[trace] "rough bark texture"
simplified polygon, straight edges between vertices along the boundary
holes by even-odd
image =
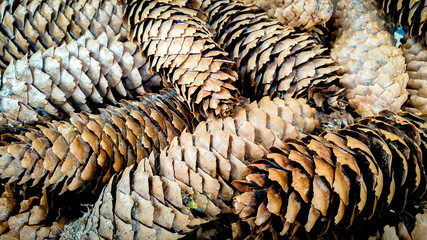
[[[142,52],[151,64],[150,69],[166,79],[166,84],[173,86],[182,98],[187,102],[198,119],[214,117],[228,117],[237,103],[238,91],[232,84],[237,80],[237,74],[232,68],[234,63],[226,57],[227,55],[213,40],[204,20],[205,16],[202,12],[189,8],[190,3],[186,1],[153,1],[136,0],[127,2],[124,19],[130,29],[129,38],[139,44]]]
[[[35,53],[29,59],[25,57],[20,60],[11,63],[1,77],[0,100],[0,122],[2,126],[19,127],[25,124],[32,124],[43,121],[47,118],[59,119],[63,116],[75,112],[83,111],[90,112],[108,104],[115,104],[122,98],[132,98],[145,92],[145,88],[150,90],[146,83],[156,81],[156,76],[147,75],[147,65],[145,59],[141,57],[136,45],[130,42],[120,42],[117,37],[108,39],[107,35],[103,33],[95,40],[89,33],[83,36],[76,41]],[[157,75],[157,81],[161,80]]]
[[[201,9],[208,14],[208,22],[216,40],[230,55],[235,61],[240,73],[240,82],[243,95],[250,98],[260,99],[264,96],[268,95],[272,97],[291,98],[303,97],[309,100],[311,104],[321,108],[333,108],[338,105],[342,105],[343,91],[339,86],[339,76],[336,72],[339,68],[331,58],[323,54],[327,50],[321,45],[316,43],[314,39],[307,33],[296,33],[293,28],[279,24],[276,20],[271,19],[264,11],[253,5],[246,5],[237,1],[225,0],[202,1]]]
[[[331,55],[343,68],[344,75],[340,82],[348,89],[347,97],[351,106],[362,116],[369,116],[376,115],[383,110],[388,109],[394,112],[398,112],[408,96],[406,89],[408,78],[406,71],[405,60],[400,49],[395,46],[394,36],[387,31],[384,16],[381,14],[372,1],[352,0],[343,0],[338,2],[335,14],[335,24],[338,29],[336,33],[336,40],[333,44]]]
[[[122,101],[117,108],[110,106],[97,115],[88,113],[72,114],[70,122],[55,122],[16,134],[1,134],[0,151],[0,178],[3,183],[15,184],[14,190],[23,200],[27,200],[33,196],[38,196],[42,189],[47,189],[50,194],[44,209],[52,214],[58,207],[50,209],[53,204],[66,204],[57,197],[66,194],[74,198],[81,192],[96,194],[109,180],[114,174],[152,154],[158,154],[160,150],[169,145],[173,138],[187,128],[192,129],[192,116],[188,109],[177,100],[178,96],[173,90],[164,90],[161,95],[145,93],[139,101]],[[10,207],[3,208],[1,224],[8,226],[15,217],[19,201]],[[47,213],[36,211],[37,217],[41,221],[47,217]],[[6,233],[8,228],[3,228]]]
[[[333,13],[333,5],[331,0],[279,0],[275,1],[267,0],[241,0],[246,4],[250,4],[252,3],[257,5],[268,13],[269,16],[273,18],[277,18],[280,22],[286,25],[296,28],[308,29],[314,26],[327,22],[331,17]]]
[[[424,196],[426,191],[426,172],[424,167],[426,163],[427,137],[426,118],[420,118],[407,113],[395,114],[388,111],[374,118],[368,118],[335,133],[330,132],[317,136],[307,136],[300,141],[289,139],[284,142],[284,147],[271,149],[267,158],[252,163],[249,167],[252,171],[244,180],[234,181],[233,184],[242,194],[234,198],[234,210],[243,220],[252,221],[263,231],[273,228],[282,235],[292,236],[300,225],[307,231],[318,234],[323,233],[333,226],[348,227],[359,221],[371,221],[390,209],[398,213],[402,212],[407,204],[413,204]]]
[[[55,0],[44,1],[40,0],[31,1],[25,0],[23,1],[2,1],[0,5],[0,47],[0,69],[5,69],[10,61],[21,59],[24,55],[33,53],[54,46],[58,46],[65,42],[69,42],[89,32],[96,36],[105,33],[110,39],[117,35],[126,36],[128,32],[121,19],[123,15],[123,7],[118,4],[116,0],[81,0],[77,1]]]
[[[417,37],[421,36],[425,40],[427,26],[426,25],[427,18],[426,17],[427,6],[427,2],[422,0],[413,0],[409,1],[401,0],[378,0],[386,14],[390,15],[394,23],[398,26],[402,27],[412,37]]]
[[[300,103],[296,100],[286,101],[279,99],[271,100],[265,98],[259,102],[245,105],[237,109],[233,117],[218,119],[200,123],[192,134],[187,132],[174,139],[169,147],[162,151],[157,159],[145,159],[136,167],[127,169],[119,181],[127,184],[111,184],[106,188],[96,204],[94,209],[86,218],[70,225],[68,233],[72,233],[73,229],[80,228],[83,237],[111,239],[111,231],[121,235],[132,231],[140,237],[156,236],[160,238],[167,234],[173,240],[194,229],[196,225],[216,218],[221,213],[231,213],[231,200],[236,193],[230,183],[234,180],[243,178],[249,171],[246,165],[255,160],[259,160],[266,156],[268,148],[283,146],[282,140],[289,136],[300,136],[312,130],[315,122],[313,118],[314,110],[309,108],[305,103]],[[145,193],[133,194],[136,187]],[[156,163],[153,169],[147,166]],[[143,216],[142,209],[148,209]],[[300,128],[301,133],[297,132],[296,127]],[[129,183],[129,175],[133,181]]]
[[[407,89],[410,95],[407,104],[408,110],[417,110],[423,114],[427,114],[427,49],[427,45],[423,42],[414,38],[406,38],[405,40],[406,42],[402,45],[402,49],[407,63],[406,67],[409,77],[409,81],[407,87]]]

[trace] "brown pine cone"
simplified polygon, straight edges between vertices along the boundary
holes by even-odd
[[[157,76],[146,75],[147,68],[146,59],[141,57],[136,45],[130,42],[119,42],[118,37],[108,39],[106,34],[102,34],[96,39],[87,34],[76,41],[35,53],[28,60],[26,57],[10,64],[2,76],[0,92],[2,96],[0,100],[0,122],[7,126],[14,127],[41,122],[47,117],[59,119],[63,115],[78,111],[90,112],[108,104],[117,104],[117,98],[132,98],[145,92],[145,81],[153,82]]]
[[[162,149],[169,145],[173,138],[178,135],[185,129],[192,129],[192,116],[187,107],[178,101],[178,97],[173,90],[166,90],[159,94],[144,94],[139,101],[121,101],[118,107],[109,106],[108,108],[101,110],[101,114],[75,113],[71,115],[71,122],[55,122],[17,134],[4,134],[0,136],[0,178],[2,183],[14,183],[16,192],[26,200],[42,189],[47,189],[51,195],[47,200],[49,205],[46,210],[53,214],[62,205],[57,196],[67,194],[72,197],[96,194],[108,181],[114,174],[152,154],[156,155]],[[3,209],[1,224],[6,223],[13,217],[18,206]],[[73,203],[74,205],[90,199],[82,198],[78,201]],[[26,193],[25,189],[30,189],[33,193]],[[50,209],[51,204],[59,204],[54,206]]]
[[[154,219],[154,223],[143,224],[146,228],[144,232],[146,235],[167,234],[173,239],[196,228],[195,220],[191,220],[198,217],[197,224],[211,220],[219,216],[220,213],[231,213],[230,203],[235,191],[229,183],[236,179],[243,179],[249,170],[247,166],[251,161],[261,159],[267,154],[267,149],[274,146],[279,147],[283,145],[282,140],[289,136],[298,136],[308,133],[313,127],[315,110],[307,106],[302,99],[285,101],[280,99],[270,100],[267,97],[260,101],[245,105],[236,110],[233,116],[224,119],[214,119],[206,122],[201,122],[192,133],[185,132],[179,138],[175,138],[170,146],[160,153],[157,159],[147,159],[140,162],[137,168],[144,168],[146,173],[149,170],[151,177],[136,172],[135,168],[129,168],[121,178],[129,179],[129,174],[135,179],[130,189],[134,186],[146,186],[139,189],[146,194],[135,194],[130,191],[120,190],[121,189],[129,189],[129,184],[117,186],[116,190],[109,188],[104,189],[104,195],[101,196],[90,216],[71,225],[72,233],[79,225],[82,230],[78,230],[81,234],[94,239],[100,237],[108,238],[106,233],[117,232],[122,233],[120,229],[129,229],[127,231],[140,232],[139,225],[131,225],[133,219],[139,219],[139,210],[134,210],[137,206],[147,206],[138,204],[142,196],[149,204],[162,213],[150,211],[143,216],[149,216],[148,219]],[[105,207],[101,215],[100,205],[123,206],[124,210],[118,215],[118,208]],[[166,202],[170,204],[156,207],[158,201],[164,203],[163,197],[158,197],[159,194],[168,197]],[[103,226],[112,221],[117,228],[107,230]],[[110,201],[119,201],[119,199],[127,199],[123,204],[117,202],[110,205]],[[119,216],[124,213],[128,218],[121,217],[113,219],[113,213]],[[148,164],[156,163],[153,173]],[[135,182],[145,178],[146,184]],[[154,189],[162,189],[161,186],[154,185],[163,183],[163,191]],[[296,128],[300,128],[302,132],[300,134]],[[125,222],[118,222],[118,218]],[[292,126],[293,123],[298,127]],[[112,191],[118,191],[112,194]]]
[[[213,41],[212,35],[205,25],[203,13],[185,6],[186,2],[157,0],[153,1],[135,0],[128,3],[125,10],[124,20],[129,26],[130,32],[128,38],[140,44],[143,53],[151,64],[151,69],[166,79],[166,84],[174,86],[178,93],[188,104],[198,119],[214,117],[228,117],[237,103],[238,91],[232,84],[237,80],[237,74],[232,68],[234,63],[226,58],[227,54]]]
[[[334,85],[339,86],[339,77],[337,73],[338,68],[331,58],[323,54],[327,50],[320,45],[307,33],[296,33],[293,28],[281,25],[275,20],[270,19],[266,13],[254,5],[246,5],[237,1],[225,0],[202,1],[201,9],[209,15],[208,21],[216,40],[230,55],[239,69],[243,95],[252,99],[260,99],[267,94],[271,97],[277,96],[281,98],[308,98],[312,104],[322,107],[324,102],[317,103],[313,98],[314,94],[312,90],[320,91]],[[331,95],[337,96],[332,92]]]
[[[120,172],[125,167],[147,156],[151,153],[158,154],[160,150],[168,146],[174,137],[178,135],[186,128],[191,128],[192,117],[187,108],[177,100],[177,94],[172,90],[165,90],[160,94],[145,94],[137,101],[121,101],[118,107],[111,106],[101,110],[101,114],[89,114],[84,112],[72,115],[69,122],[53,122],[15,135],[9,134],[2,135],[1,158],[1,178],[21,184],[28,182],[33,186],[39,183],[45,187],[55,185],[62,186],[62,191],[73,191],[94,179],[94,186],[99,182],[107,182],[110,176],[116,172]],[[60,184],[65,181],[64,187]]]
[[[280,22],[284,24],[295,28],[299,28],[308,29],[314,26],[327,22],[331,17],[333,13],[333,5],[331,0],[282,0],[278,1],[264,0],[243,0],[242,2],[246,4],[255,4],[267,12],[269,16],[273,18],[277,18]]]
[[[396,47],[394,37],[387,30],[384,17],[377,9],[372,1],[354,0],[343,0],[338,2],[337,9],[335,15],[335,24],[338,29],[336,35],[337,38],[334,44],[330,55],[343,67],[344,76],[341,80],[342,85],[348,89],[347,97],[350,104],[362,117],[376,115],[381,111],[386,109],[396,112],[400,110],[408,95],[406,88],[408,80],[404,58],[400,49]]]
[[[405,38],[405,43],[401,46],[407,63],[406,67],[409,77],[407,88],[409,94],[409,98],[407,102],[407,108],[404,108],[409,111],[414,108],[419,111],[423,114],[427,114],[427,49],[427,45],[424,43],[414,38]]]
[[[246,176],[246,180],[234,181],[233,184],[242,194],[234,198],[234,210],[243,220],[252,221],[263,231],[272,227],[283,235],[292,236],[299,226],[304,226],[305,230],[314,234],[322,234],[333,226],[348,227],[361,220],[366,221],[376,219],[381,213],[391,209],[398,213],[404,210],[406,204],[411,204],[425,196],[427,186],[426,181],[427,176],[424,168],[427,150],[427,135],[426,118],[421,118],[405,113],[398,115],[391,112],[385,112],[380,117],[368,118],[335,133],[325,133],[320,136],[309,136],[300,141],[291,139],[285,140],[283,148],[272,148],[267,158],[252,163],[249,167],[253,172]]]
[[[3,186],[3,192],[0,198],[1,207],[0,210],[0,240],[13,239],[58,239],[61,232],[67,221],[65,217],[55,217],[56,219],[48,225],[44,224],[46,218],[49,213],[49,204],[47,198],[47,192],[45,188],[40,194],[23,199],[13,186],[7,184]],[[15,209],[15,213],[13,216],[9,216],[12,209]]]
[[[98,36],[103,33],[107,34],[109,38],[113,38],[117,35],[126,36],[128,32],[121,19],[123,15],[123,8],[118,4],[116,0],[83,0],[77,1],[55,0],[42,1],[40,0],[32,1],[2,1],[0,5],[0,27],[2,30],[0,33],[0,69],[5,69],[11,61],[21,59],[24,55],[29,54],[68,42],[78,38],[89,32],[95,36]]]
[[[401,27],[412,37],[416,37],[420,36],[425,40],[426,32],[426,25],[425,27],[426,20],[425,13],[427,10],[427,5],[425,1],[415,0],[408,1],[396,0],[379,0],[378,2],[380,3],[382,8],[386,14],[390,15],[393,21],[396,25]]]
[[[412,231],[408,230],[408,229],[404,222],[400,222],[397,226],[391,225],[386,226],[374,236],[370,237],[369,240],[381,239],[384,240],[424,240],[427,235],[427,213],[425,209],[423,213],[418,213],[415,217],[414,223],[412,223],[414,226]]]

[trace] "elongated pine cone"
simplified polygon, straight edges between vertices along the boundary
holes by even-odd
[[[261,159],[267,155],[267,148],[283,146],[282,140],[289,136],[302,136],[313,129],[316,122],[314,118],[315,110],[303,102],[293,99],[289,101],[278,99],[271,100],[266,97],[260,101],[245,105],[237,109],[232,117],[217,119],[199,123],[193,133],[185,132],[179,137],[174,139],[169,147],[162,151],[157,159],[147,159],[140,162],[137,168],[130,168],[122,174],[121,180],[127,184],[118,184],[105,188],[103,194],[98,200],[90,215],[70,225],[73,233],[79,225],[84,236],[92,239],[103,238],[109,238],[113,232],[118,234],[132,234],[130,236],[148,237],[156,235],[161,239],[167,234],[175,239],[195,228],[196,224],[200,224],[213,219],[221,213],[231,213],[231,199],[236,194],[230,183],[236,179],[242,179],[249,171],[247,165],[254,160]],[[152,174],[146,171],[152,171],[144,161],[150,163],[157,162]],[[129,183],[129,174],[134,181]],[[138,187],[138,194],[132,192]],[[296,129],[299,125],[301,133]],[[104,228],[112,225],[112,229]]]
[[[130,42],[122,42],[118,41],[119,36],[109,39],[103,32],[96,40],[89,34],[83,36],[76,41],[35,53],[28,60],[26,56],[20,60],[11,63],[1,77],[0,100],[0,122],[3,126],[18,127],[25,124],[33,124],[37,122],[42,122],[47,117],[59,119],[63,115],[78,111],[90,112],[108,104],[116,104],[120,98],[132,98],[145,92],[145,83],[156,81],[156,76],[147,75],[147,65],[145,59],[141,57],[136,45]]]
[[[395,46],[395,41],[392,34],[387,31],[385,24],[384,16],[377,9],[373,2],[360,0],[343,0],[338,2],[337,9],[335,15],[335,22],[337,29],[337,37],[330,55],[343,67],[344,75],[340,82],[348,89],[347,97],[351,106],[362,116],[369,116],[376,115],[381,111],[387,109],[396,112],[400,110],[408,95],[406,88],[408,80],[408,75],[406,72],[405,60],[400,49]]]
[[[108,108],[101,110],[101,114],[73,113],[69,122],[54,122],[15,135],[9,134],[1,134],[0,151],[0,182],[5,183],[15,183],[15,190],[25,201],[40,193],[40,189],[47,189],[51,195],[48,199],[47,211],[54,215],[56,208],[50,209],[51,204],[64,204],[57,196],[73,193],[72,197],[87,193],[98,193],[114,174],[152,154],[157,154],[185,129],[192,129],[192,116],[188,108],[178,101],[178,97],[174,91],[170,89],[162,91],[162,94],[143,94],[139,101],[128,101],[122,100],[118,107],[109,106]],[[13,222],[19,201],[9,207],[2,209],[0,224],[8,226]],[[72,203],[79,204],[86,199]],[[26,189],[33,191],[32,196]],[[4,231],[10,228],[5,227]]]
[[[425,15],[427,10],[427,5],[425,1],[419,0],[404,1],[400,0],[379,0],[378,2],[380,3],[383,9],[386,14],[390,15],[393,21],[396,25],[401,27],[412,37],[417,37],[421,36],[425,40],[426,32],[426,20],[427,20]]]
[[[382,213],[391,209],[399,214],[404,209],[406,204],[412,204],[424,196],[427,188],[425,167],[427,148],[427,135],[426,118],[419,118],[406,112],[398,115],[391,112],[383,112],[384,115],[368,118],[335,133],[330,132],[317,136],[307,136],[300,141],[291,139],[285,140],[283,148],[272,148],[267,158],[252,163],[249,167],[252,171],[244,180],[234,181],[233,184],[242,194],[234,198],[234,210],[243,220],[254,221],[261,231],[273,228],[282,235],[292,236],[299,226],[303,226],[307,232],[320,235],[333,226],[348,227],[360,220],[367,221],[375,219]]]
[[[324,89],[339,88],[329,93],[335,96],[336,91],[340,92],[339,85],[339,77],[337,72],[339,68],[331,58],[322,54],[327,50],[317,43],[308,33],[296,33],[293,28],[281,25],[275,20],[270,19],[266,13],[256,6],[244,4],[236,1],[226,0],[210,0],[202,2],[201,9],[209,15],[208,21],[216,40],[230,55],[239,69],[243,96],[253,99],[260,99],[264,96],[287,98],[307,98],[314,103],[312,90],[320,91]]]
[[[212,36],[205,24],[203,13],[185,6],[186,1],[162,1],[158,0],[152,1],[134,0],[127,3],[125,11],[124,20],[129,26],[130,32],[128,38],[140,44],[143,53],[151,64],[151,69],[165,78],[166,84],[174,87],[178,93],[188,104],[198,119],[214,117],[228,117],[237,103],[238,91],[232,84],[237,80],[237,74],[232,68],[234,62],[226,58],[227,54],[213,41]]]
[[[409,77],[407,88],[410,95],[407,103],[408,107],[408,111],[412,108],[419,110],[422,114],[427,114],[427,50],[427,46],[425,43],[418,40],[414,38],[405,38],[406,42],[402,45],[402,49],[407,63],[406,67]]]
[[[277,18],[280,22],[286,25],[296,28],[308,29],[314,26],[327,22],[331,17],[333,13],[333,5],[331,0],[282,0],[278,1],[264,0],[242,0],[243,3],[248,4],[255,4],[267,12],[269,16],[273,18]]]
[[[117,35],[126,36],[128,32],[121,19],[123,15],[123,7],[118,4],[116,0],[81,0],[77,1],[55,0],[42,1],[42,0],[2,1],[0,5],[0,47],[0,70],[6,68],[12,60],[17,60],[22,58],[27,54],[31,54],[44,49],[54,46],[58,46],[65,42],[69,42],[82,36],[88,31],[96,37],[105,32],[111,39]]]

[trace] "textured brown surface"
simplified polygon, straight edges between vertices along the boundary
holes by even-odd
[[[427,51],[427,47],[425,43],[416,39],[412,38],[406,38],[405,40],[406,42],[402,45],[402,49],[407,63],[406,67],[409,77],[407,88],[410,95],[407,104],[408,110],[414,108],[424,114],[427,114]]]
[[[76,41],[35,53],[29,58],[25,57],[19,61],[11,63],[1,77],[0,122],[3,126],[18,127],[24,124],[32,124],[43,121],[46,117],[59,118],[63,115],[81,111],[90,112],[108,104],[115,104],[122,98],[132,98],[145,92],[144,86],[149,90],[149,83],[160,81],[159,76],[146,75],[147,65],[145,58],[141,57],[136,45],[130,42],[122,42],[118,41],[119,36],[108,39],[107,34],[103,33],[95,40],[89,33],[83,36]]]
[[[101,114],[90,114],[86,113],[72,114],[70,122],[54,122],[17,134],[1,134],[0,151],[0,173],[1,182],[15,183],[15,192],[25,199],[35,195],[28,196],[24,190],[40,191],[41,187],[47,188],[52,195],[48,200],[48,208],[54,203],[61,204],[61,200],[57,200],[58,195],[73,192],[77,194],[82,191],[95,193],[105,185],[113,174],[120,172],[126,167],[137,162],[153,153],[154,155],[167,146],[172,140],[176,136],[186,128],[191,128],[192,117],[188,109],[179,102],[176,93],[172,90],[164,90],[161,95],[144,93],[139,101],[121,101],[118,107],[111,107],[101,110]],[[10,224],[10,220],[14,217],[18,204],[14,207],[3,209],[1,224]],[[44,215],[40,215],[39,218],[44,219]]]
[[[119,34],[125,37],[128,32],[121,20],[123,13],[123,9],[121,5],[117,4],[117,0],[81,0],[77,1],[55,0],[41,1],[43,0],[25,0],[20,3],[12,0],[13,4],[9,1],[2,1],[0,5],[0,47],[0,69],[5,69],[13,59],[17,60],[21,58],[26,54],[31,54],[49,47],[58,46],[65,42],[69,42],[80,37],[87,32],[91,32],[95,36],[99,36],[102,32],[112,38]]]
[[[406,204],[413,204],[426,193],[426,173],[424,168],[426,159],[427,135],[426,120],[407,113],[396,115],[391,112],[385,112],[384,115],[374,118],[368,118],[335,133],[330,132],[317,136],[309,136],[300,141],[290,139],[285,140],[283,149],[273,148],[267,158],[252,163],[249,167],[253,172],[247,175],[245,180],[234,181],[233,185],[244,193],[234,198],[234,210],[243,220],[254,221],[262,232],[273,226],[281,235],[292,235],[299,225],[309,232],[319,233],[327,231],[332,226],[347,227],[360,220],[367,221],[375,219],[383,212],[392,209],[398,213],[404,210]],[[283,222],[275,226],[274,221]]]
[[[250,4],[252,3],[257,5],[268,13],[269,16],[273,18],[277,18],[280,22],[286,25],[297,28],[309,29],[311,27],[327,22],[331,17],[333,13],[333,5],[331,0],[278,0],[274,1],[270,0],[241,0],[246,4]]]
[[[315,111],[302,101],[292,100],[286,101],[279,99],[271,100],[265,98],[260,101],[245,105],[237,109],[232,117],[217,119],[199,123],[193,133],[185,132],[173,140],[170,146],[160,153],[158,159],[146,159],[139,164],[138,169],[143,168],[146,173],[152,170],[146,165],[154,162],[158,163],[151,177],[144,177],[148,174],[129,169],[123,175],[121,181],[127,181],[129,173],[135,181],[145,180],[144,184],[136,182],[131,183],[131,190],[137,186],[145,193],[138,195],[124,189],[129,189],[128,184],[123,185],[117,184],[115,188],[107,187],[95,206],[93,212],[87,217],[86,224],[82,221],[71,224],[69,229],[82,228],[81,233],[88,236],[106,236],[106,225],[114,227],[110,230],[122,235],[122,229],[127,229],[141,236],[147,237],[151,235],[168,234],[173,239],[184,233],[188,232],[198,224],[214,219],[221,213],[231,213],[231,201],[236,192],[231,185],[231,181],[243,178],[249,171],[246,165],[255,160],[259,160],[266,156],[268,149],[274,146],[278,147],[283,146],[282,140],[290,136],[298,137],[312,130],[316,122],[313,118]],[[141,222],[139,210],[134,210],[140,205],[141,195],[154,209],[145,214],[146,219],[154,219],[154,224],[150,222]],[[119,199],[124,199],[123,208],[117,208]],[[156,207],[160,202],[167,205]],[[120,214],[126,214],[127,218],[122,218]],[[163,188],[155,186],[162,183]],[[101,206],[105,206],[103,211],[99,210]],[[192,220],[195,216],[201,219]],[[146,160],[144,167],[140,165]],[[142,233],[140,229],[146,229]],[[116,201],[115,205],[110,203]],[[137,222],[142,224],[131,224]]]
[[[338,2],[334,17],[337,29],[336,36],[336,40],[331,51],[331,55],[343,68],[344,75],[340,82],[349,90],[347,97],[351,106],[362,116],[370,116],[378,114],[382,110],[387,109],[395,112],[399,111],[408,96],[406,89],[408,78],[406,71],[405,60],[400,49],[396,47],[394,37],[387,30],[384,17],[376,7],[372,1],[352,0],[343,0]]]
[[[150,69],[164,77],[167,84],[173,86],[181,97],[188,103],[197,118],[226,117],[231,113],[237,101],[238,91],[232,84],[237,80],[237,74],[232,68],[234,63],[227,58],[227,54],[214,42],[204,20],[204,14],[197,10],[186,7],[187,1],[163,1],[157,0],[153,1],[135,0],[128,2],[125,10],[124,19],[130,29],[129,38],[139,44],[143,53],[151,64]]]
[[[405,29],[409,34],[412,37],[422,36],[422,39],[425,39],[427,26],[426,25],[427,18],[426,15],[427,7],[427,3],[423,0],[378,0],[383,9],[385,13],[391,16],[392,19],[395,24]]]
[[[418,213],[415,217],[414,227],[412,231],[408,230],[407,226],[405,226],[404,222],[399,223],[398,225],[394,226],[387,225],[379,232],[374,236],[370,237],[369,240],[381,239],[384,240],[422,240],[426,239],[427,233],[427,213],[425,209],[423,213]]]
[[[46,218],[49,213],[49,206],[46,189],[30,197],[21,197],[22,193],[17,193],[13,185],[6,184],[2,189],[2,194],[0,198],[1,207],[0,210],[0,240],[19,239],[58,239],[62,229],[67,222],[67,220],[59,215],[53,222],[46,224]],[[15,213],[13,216],[9,216],[10,212],[10,209],[14,209]]]
[[[240,83],[242,87],[242,94],[246,97],[253,99],[260,99],[266,95],[284,98],[294,98],[301,97],[309,99],[311,103],[322,106],[323,102],[327,105],[334,105],[328,100],[340,94],[338,68],[329,56],[324,55],[326,48],[319,44],[307,33],[296,33],[294,29],[288,26],[284,26],[272,19],[262,10],[255,6],[229,0],[214,0],[212,1],[202,1],[201,9],[207,13],[210,26],[217,42],[229,53],[231,58],[235,60],[240,73]],[[316,101],[316,92],[321,92],[326,89],[331,90],[326,96],[326,101]]]

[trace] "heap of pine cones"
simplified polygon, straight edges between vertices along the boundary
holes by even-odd
[[[361,0],[85,0],[0,0],[0,239],[253,239],[426,239],[427,233],[427,48],[424,1]],[[393,33],[399,26],[406,33],[400,46]]]

